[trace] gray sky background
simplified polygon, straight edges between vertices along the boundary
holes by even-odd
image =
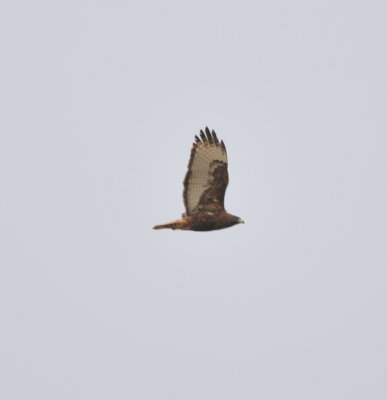
[[[1,277],[0,282],[0,398],[5,399],[128,399],[132,400],[269,399],[387,399],[386,222],[385,136],[387,131],[387,102],[386,7],[383,1],[315,1],[205,2],[43,1],[5,2],[1,8],[1,29],[0,240]],[[230,182],[226,196],[226,209],[246,220],[246,224],[211,233],[152,231],[151,226],[178,218],[183,211],[182,184],[194,135],[207,125],[216,131],[228,149]]]

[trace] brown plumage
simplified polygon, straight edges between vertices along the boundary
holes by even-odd
[[[224,207],[224,198],[226,189],[229,181],[227,167],[228,166],[226,149],[222,140],[220,143],[214,130],[211,132],[206,126],[205,133],[200,130],[200,138],[195,135],[195,142],[193,145],[186,175],[184,181],[183,197],[186,213],[182,215],[182,219],[177,220],[163,225],[157,225],[152,229],[161,229],[168,228],[173,229],[201,231],[207,231],[221,229],[243,222],[241,218],[227,213]]]

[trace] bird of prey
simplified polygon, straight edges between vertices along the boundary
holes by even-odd
[[[227,168],[228,164],[226,148],[222,140],[220,143],[214,130],[211,133],[207,126],[204,132],[200,130],[200,138],[195,135],[195,142],[193,145],[187,171],[184,182],[183,198],[186,212],[183,214],[181,219],[162,225],[157,225],[152,229],[162,229],[169,228],[175,230],[210,231],[226,228],[244,222],[241,218],[227,213],[224,207],[224,202],[225,192],[229,181]]]

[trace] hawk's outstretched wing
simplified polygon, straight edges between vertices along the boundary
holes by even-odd
[[[186,175],[184,181],[184,185],[183,198],[186,211],[186,215],[192,215],[204,211],[219,211],[224,210],[224,198],[226,189],[228,184],[227,155],[224,143],[219,141],[214,130],[211,133],[207,127],[204,132],[200,131],[200,138],[195,136],[196,141],[193,145]]]

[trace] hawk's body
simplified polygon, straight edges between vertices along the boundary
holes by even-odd
[[[196,141],[193,145],[186,175],[184,181],[183,199],[186,211],[182,219],[167,224],[155,226],[154,229],[161,229],[166,228],[186,230],[205,231],[221,229],[243,222],[240,218],[227,213],[224,208],[224,198],[226,189],[228,184],[227,157],[227,153],[223,141],[219,142],[215,132],[211,133],[207,127],[205,133],[201,130],[200,134],[201,140],[198,136],[194,136]]]

